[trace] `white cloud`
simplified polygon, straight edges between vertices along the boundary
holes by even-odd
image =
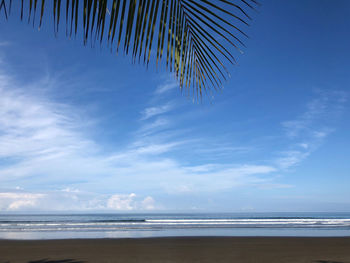
[[[313,136],[318,139],[321,139],[327,137],[331,132],[331,130],[329,129],[325,129],[322,131],[323,130],[319,131],[313,131]]]
[[[150,107],[149,107],[145,109],[142,111],[142,115],[141,120],[146,120],[152,117],[165,113],[169,111],[173,108],[173,104],[172,103],[168,103],[160,106]]]
[[[306,107],[306,111],[298,117],[293,120],[282,122],[282,126],[285,130],[287,137],[293,141],[287,150],[280,152],[278,158],[276,158],[275,163],[282,169],[287,169],[295,166],[305,159],[322,144],[323,141],[335,130],[333,127],[336,120],[342,112],[344,108],[344,104],[347,100],[347,93],[339,91],[318,91],[317,97],[308,103]]]
[[[147,196],[144,200],[141,201],[141,206],[143,210],[154,210],[156,208],[155,205],[155,201],[151,196]]]
[[[286,184],[270,183],[265,183],[258,186],[261,189],[269,190],[272,189],[280,189],[293,188],[294,186],[295,185]]]
[[[150,196],[148,196],[142,200],[137,200],[137,195],[133,193],[129,194],[116,194],[110,197],[107,202],[107,208],[114,210],[151,210],[155,209],[155,200]]]
[[[232,168],[231,170],[234,174],[241,175],[262,174],[265,174],[270,173],[276,171],[276,168],[270,166],[260,165],[243,165],[240,167],[236,168]]]
[[[69,189],[64,189],[60,191],[32,192],[18,191],[19,190],[14,191],[0,192],[0,211],[106,211],[125,210],[152,210],[156,208],[156,201],[150,196],[142,197],[133,193],[129,194],[118,194],[110,195],[87,192],[82,191],[77,189],[73,190]]]
[[[154,144],[143,146],[138,147],[135,151],[139,154],[159,154],[170,151],[172,149],[182,143],[180,142],[172,142],[172,143]]]
[[[18,88],[8,79],[3,76],[0,79],[0,157],[16,157],[20,158],[31,157],[29,158],[37,157],[62,156],[67,155],[94,147],[94,143],[86,139],[79,133],[79,129],[83,128],[78,117],[70,113],[75,111],[69,106],[51,102],[46,99],[31,95]]]
[[[179,84],[177,82],[169,80],[169,81],[164,84],[161,85],[157,87],[157,88],[155,92],[156,95],[159,95],[167,92],[179,86]]]
[[[31,209],[37,206],[40,199],[44,198],[45,196],[44,194],[26,193],[6,192],[2,192],[4,193],[0,193],[0,210],[11,211],[22,210],[26,210]]]
[[[74,193],[78,193],[81,191],[78,189],[76,189],[68,187],[66,188],[65,188],[61,190],[63,192]]]
[[[306,107],[306,111],[300,116],[293,120],[282,122],[282,125],[285,129],[287,136],[291,138],[296,138],[299,136],[323,137],[327,135],[327,130],[329,131],[331,123],[341,112],[344,104],[347,100],[347,93],[336,91],[329,92],[323,91],[319,91],[316,98],[309,102]],[[324,136],[317,136],[321,134]],[[322,129],[322,132],[318,131]]]
[[[298,145],[304,149],[308,149],[309,148],[309,144],[307,143],[299,143],[300,144]]]
[[[5,41],[1,42],[0,43],[0,47],[4,47],[12,45],[11,44],[11,42]]]
[[[276,160],[277,165],[282,169],[287,169],[289,168],[297,165],[302,161],[308,157],[311,153],[309,150],[305,149],[304,151],[292,150],[279,153],[281,154],[281,157]]]
[[[174,166],[171,171],[168,171],[168,174],[175,174],[179,182],[175,183],[169,182],[166,185],[167,190],[171,193],[180,193],[215,192],[240,187],[256,187],[267,182],[271,182],[271,174],[278,170],[272,166],[258,165],[239,165],[233,166],[213,164],[206,166],[202,166],[186,167],[186,168]],[[161,169],[160,172],[162,174]]]
[[[316,103],[309,107],[311,111],[283,126],[292,130],[295,136],[290,137],[296,149],[292,147],[280,152],[274,160],[261,164],[232,162],[223,164],[213,162],[205,163],[195,156],[193,160],[182,160],[181,150],[207,155],[217,156],[221,154],[228,156],[234,152],[250,152],[252,147],[233,147],[222,144],[209,143],[206,137],[196,138],[198,147],[193,147],[191,139],[183,138],[174,120],[160,114],[165,114],[171,107],[157,107],[145,109],[142,124],[125,147],[107,153],[85,132],[94,128],[85,124],[89,118],[84,117],[79,110],[69,105],[57,103],[49,98],[34,92],[32,88],[20,87],[4,74],[0,74],[0,157],[2,161],[0,168],[0,186],[7,187],[19,186],[18,191],[32,185],[53,189],[47,192],[33,193],[42,195],[35,198],[20,198],[3,201],[3,209],[19,210],[23,209],[72,210],[102,210],[106,209],[123,210],[145,210],[157,207],[153,198],[154,194],[214,192],[240,187],[272,188],[285,187],[285,185],[274,182],[274,174],[279,171],[294,166],[307,157],[315,143],[309,138],[322,138],[323,134],[331,131],[320,127],[314,128],[311,124],[314,116],[319,116],[324,107],[317,110]],[[304,136],[306,130],[310,130],[309,137]],[[126,192],[135,194],[111,194]],[[167,136],[160,135],[165,129]],[[178,133],[172,137],[174,129]],[[297,124],[294,129],[291,123]]]
[[[142,126],[139,131],[139,135],[140,134],[144,136],[147,136],[155,132],[158,132],[160,128],[161,129],[166,128],[170,123],[167,119],[159,117],[160,118],[156,118],[153,122],[147,123]]]
[[[216,166],[215,164],[203,164],[205,165],[200,165],[188,167],[187,170],[190,172],[208,172],[213,170],[217,167]]]
[[[128,195],[115,194],[109,198],[107,203],[107,207],[114,210],[131,210],[135,209],[135,203],[134,199],[136,196],[136,194],[132,193]]]
[[[18,86],[11,78],[0,72],[0,157],[3,161],[0,171],[0,180],[7,181],[12,181],[17,177],[30,177],[34,180],[46,181],[63,180],[78,180],[79,176],[86,177],[110,172],[113,168],[104,164],[105,157],[99,154],[99,148],[94,141],[88,138],[83,132],[89,127],[84,116],[78,113],[76,109],[68,105],[54,102],[46,97],[40,96],[36,93],[35,84],[31,84],[31,88]],[[45,86],[45,82],[38,82],[37,90]]]

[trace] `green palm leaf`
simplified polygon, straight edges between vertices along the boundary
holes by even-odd
[[[222,80],[226,80],[228,73],[224,61],[235,64],[236,60],[230,51],[232,47],[240,52],[240,47],[244,47],[242,39],[248,37],[240,27],[246,27],[250,18],[248,10],[256,8],[259,4],[254,0],[115,0],[66,0],[65,4],[60,0],[47,1],[43,0],[27,0],[17,3],[21,19],[27,13],[29,21],[35,22],[36,12],[39,12],[39,29],[42,25],[44,14],[52,14],[54,22],[54,31],[56,35],[59,30],[59,25],[62,21],[61,16],[61,9],[65,8],[65,15],[66,35],[77,35],[79,24],[82,23],[83,40],[85,45],[90,41],[107,42],[110,47],[118,52],[120,46],[127,55],[131,49],[131,56],[133,61],[138,61],[148,65],[152,57],[151,52],[155,52],[156,66],[166,53],[166,67],[176,74],[181,90],[186,90],[188,94],[200,98],[205,93],[222,88]],[[12,0],[0,0],[0,11],[4,10],[6,20],[13,4]],[[45,11],[52,8],[53,13]],[[24,12],[25,8],[28,12]]]

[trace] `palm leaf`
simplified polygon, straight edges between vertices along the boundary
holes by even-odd
[[[0,5],[0,11],[3,9],[4,10],[5,18],[8,19],[7,8],[6,9],[6,4],[5,0],[1,0]]]
[[[259,3],[255,0],[82,0],[55,0],[51,1],[39,0],[30,0],[13,3],[9,0],[0,0],[0,12],[3,8],[6,19],[10,7],[19,9],[21,20],[26,13],[28,13],[28,23],[31,19],[34,25],[37,9],[39,9],[39,29],[43,22],[44,14],[51,14],[45,9],[52,8],[55,34],[59,32],[59,24],[63,23],[61,18],[61,6],[65,5],[65,15],[66,35],[77,35],[79,24],[82,23],[82,37],[84,44],[97,40],[101,43],[106,42],[110,47],[118,52],[120,45],[126,55],[132,50],[131,56],[133,61],[138,61],[148,65],[152,57],[153,51],[157,66],[165,51],[166,55],[165,66],[174,73],[182,90],[186,90],[188,94],[200,99],[204,93],[222,88],[222,83],[229,74],[224,63],[236,63],[232,50],[241,51],[241,47],[245,47],[242,38],[248,37],[241,28],[247,27],[250,20],[249,10],[255,10]],[[28,12],[24,12],[26,8]]]

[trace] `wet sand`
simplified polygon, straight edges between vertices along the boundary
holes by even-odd
[[[129,239],[82,239],[26,241],[12,240],[0,240],[0,263],[15,263],[20,262],[45,263],[111,262],[138,262],[142,263],[153,262],[165,263],[176,262],[220,263],[218,262],[259,263],[350,263],[350,237],[319,238],[305,237],[178,237],[174,238],[151,238]]]

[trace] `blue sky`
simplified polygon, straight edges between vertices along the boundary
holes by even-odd
[[[158,69],[130,63],[131,57],[113,54],[105,47],[83,47],[81,40],[67,40],[62,30],[55,39],[51,25],[47,23],[40,31],[20,22],[18,16],[12,15],[7,23],[1,14],[0,24],[0,211],[133,211],[189,211],[193,212],[216,211],[248,212],[275,211],[350,211],[350,164],[349,53],[350,2],[329,0],[287,1],[264,1],[251,26],[246,31],[249,35],[243,55],[237,54],[238,65],[228,67],[232,77],[225,83],[225,89],[199,104],[181,94],[173,77],[164,67]]]

